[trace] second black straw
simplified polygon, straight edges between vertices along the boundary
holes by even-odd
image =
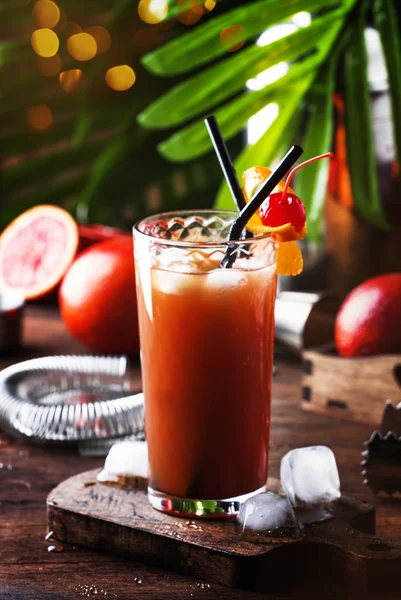
[[[230,156],[216,119],[213,115],[205,118],[205,123],[216,153],[225,178],[235,203],[239,212],[241,212],[245,206],[246,202],[234,167]]]

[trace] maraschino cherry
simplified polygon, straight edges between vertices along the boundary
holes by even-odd
[[[295,194],[287,192],[289,184],[295,172],[306,165],[321,159],[332,157],[334,153],[330,152],[310,159],[298,165],[291,170],[286,180],[284,188],[282,192],[273,192],[268,196],[259,209],[259,215],[262,221],[263,225],[270,227],[278,227],[291,222],[296,232],[301,232],[305,225],[306,221],[306,213],[304,204]]]

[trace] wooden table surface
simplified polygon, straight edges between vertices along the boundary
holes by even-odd
[[[115,595],[121,600],[140,598],[155,600],[178,598],[182,600],[201,598],[207,600],[219,598],[245,600],[265,598],[271,600],[277,595],[250,593],[221,587],[213,584],[209,587],[198,586],[196,580],[113,556],[80,548],[64,547],[64,552],[48,552],[50,543],[44,539],[47,532],[45,502],[46,496],[58,483],[74,474],[101,466],[104,459],[80,457],[75,450],[34,447],[15,441],[0,432],[0,600],[64,600],[78,598],[83,589],[75,586],[95,585],[98,591],[106,589],[109,597]],[[281,457],[290,449],[306,445],[321,444],[330,446],[335,453],[339,467],[343,493],[365,499],[373,499],[360,476],[360,455],[363,442],[369,438],[373,427],[343,421],[303,412],[299,405],[299,387],[300,369],[299,364],[277,361],[278,372],[274,380],[270,468],[270,476],[278,477]],[[30,309],[26,314],[24,335],[25,349],[19,356],[0,359],[0,369],[16,361],[43,355],[81,353],[86,352],[69,335],[55,312],[50,309]],[[375,500],[377,511],[377,534],[383,537],[401,538],[401,499],[381,497]],[[346,598],[328,586],[316,591],[316,598]],[[312,598],[310,594],[295,590],[280,597],[290,600]],[[133,364],[133,378],[139,384],[139,366]],[[142,584],[134,583],[134,577],[142,579]],[[97,598],[105,598],[105,594],[97,594]]]

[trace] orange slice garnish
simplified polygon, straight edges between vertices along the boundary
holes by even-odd
[[[279,243],[281,243],[299,240],[304,238],[307,233],[306,224],[298,233],[290,222],[277,227],[264,226],[259,216],[260,215],[253,215],[247,224],[247,229],[256,235],[261,235],[269,233],[274,234]]]
[[[306,224],[301,231],[297,232],[291,223],[287,223],[278,227],[270,227],[263,224],[258,212],[251,217],[246,226],[249,231],[256,235],[261,235],[269,233],[275,236],[278,242],[277,263],[277,273],[280,275],[296,275],[302,272],[303,268],[303,261],[301,252],[295,241],[302,239],[307,233]],[[271,173],[269,168],[256,166],[245,171],[242,176],[243,190],[247,204],[255,194],[259,186],[264,183]],[[284,190],[285,182],[281,181],[273,191],[279,192]],[[295,192],[288,186],[288,193],[295,194]]]
[[[303,259],[301,251],[299,247],[295,241],[289,241],[291,242],[280,243],[278,244],[277,255],[277,267],[276,265],[277,274],[291,276],[300,274],[303,270]]]
[[[246,202],[249,202],[256,192],[258,187],[265,182],[267,178],[272,174],[272,170],[266,167],[260,166],[256,166],[248,169],[242,174],[242,186]],[[285,185],[285,181],[280,181],[278,185],[274,188],[273,192],[279,192],[284,190]],[[288,186],[288,193],[295,194],[295,192]]]

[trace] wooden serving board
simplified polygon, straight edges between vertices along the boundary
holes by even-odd
[[[401,594],[401,541],[376,539],[375,534],[375,511],[371,504],[344,498],[340,501],[334,519],[305,528],[303,537],[297,542],[272,544],[247,542],[241,539],[236,521],[199,520],[190,521],[158,512],[151,507],[144,489],[127,490],[109,487],[96,482],[97,469],[74,476],[57,486],[47,497],[48,527],[59,540],[98,549],[161,566],[218,584],[252,590],[266,591],[283,590],[287,585],[309,582],[314,586],[318,581],[343,583],[346,589],[371,590],[375,588]]]
[[[332,345],[316,349],[303,351],[302,405],[303,409],[327,415],[334,416],[353,421],[370,424],[378,429],[387,400],[392,400],[396,405],[401,399],[401,355],[383,355],[355,358],[342,358],[335,353]]]

